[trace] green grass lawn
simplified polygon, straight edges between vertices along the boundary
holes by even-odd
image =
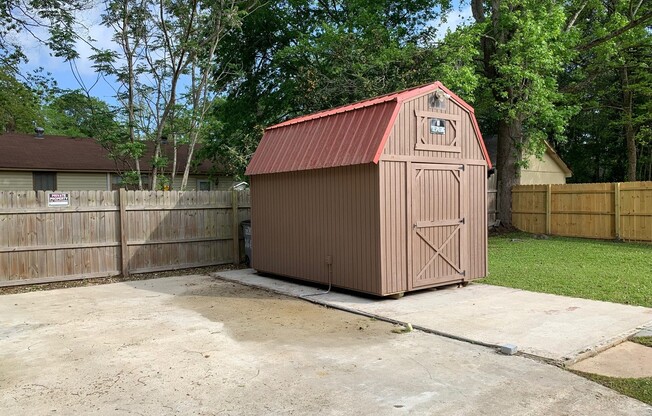
[[[588,379],[603,385],[620,393],[637,399],[648,404],[652,404],[652,378],[641,378],[637,379],[627,378],[616,378],[580,372],[574,371],[573,372]]]
[[[632,339],[632,341],[645,346],[650,347],[652,348],[652,336],[648,337],[637,337]]]
[[[484,283],[568,296],[652,307],[652,244],[641,244],[559,237],[540,239],[525,233],[511,233],[489,238],[489,277],[481,281]]]
[[[481,281],[484,283],[568,296],[652,307],[652,244],[641,244],[559,237],[553,237],[542,239],[526,233],[512,233],[489,238],[489,277]],[[652,405],[652,378],[629,379],[625,378],[615,378],[573,371],[573,372],[619,392]],[[636,338],[634,341],[652,348],[652,337]]]

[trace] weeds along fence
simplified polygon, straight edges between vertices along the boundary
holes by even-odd
[[[652,241],[652,182],[626,182],[620,183],[575,184],[557,185],[520,185],[512,187],[512,221],[514,226],[524,231],[535,233],[603,239],[619,239],[631,241]]]
[[[250,218],[250,202],[249,191],[127,191],[123,189],[119,191],[23,192],[0,191],[0,286],[110,276],[124,274],[160,271],[241,262],[243,253],[239,222]]]

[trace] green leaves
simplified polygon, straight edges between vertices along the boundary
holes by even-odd
[[[4,131],[13,131],[27,133],[33,132],[32,121],[42,122],[42,118],[39,113],[39,97],[26,85],[15,78],[14,73],[11,69],[0,66],[0,127]]]

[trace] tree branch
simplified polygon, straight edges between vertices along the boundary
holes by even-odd
[[[570,31],[574,25],[577,19],[581,13],[584,9],[588,2],[588,0],[585,0],[580,7],[572,17],[569,21],[564,30],[566,32]]]
[[[607,35],[584,44],[577,47],[577,51],[585,51],[600,45],[646,22],[652,18],[652,11],[649,11],[637,19],[631,21],[631,22]]]

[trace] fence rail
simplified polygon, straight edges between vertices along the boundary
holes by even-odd
[[[30,191],[18,192],[0,191],[0,286],[91,277],[103,277],[124,274],[158,271],[240,262],[243,253],[238,223],[251,217],[249,191],[122,191],[82,191],[60,192],[68,195],[67,205],[50,207],[48,193]]]
[[[604,239],[619,239],[633,241],[652,241],[652,182],[625,182],[615,183],[548,185],[520,185],[512,187],[512,223],[518,228],[527,232]]]

